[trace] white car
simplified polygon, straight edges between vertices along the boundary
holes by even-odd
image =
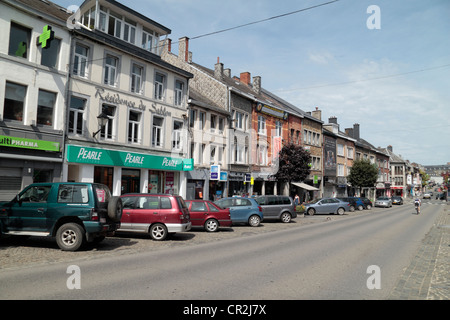
[[[431,199],[431,194],[430,193],[426,193],[423,195],[423,199]]]
[[[375,207],[392,207],[392,202],[391,198],[387,197],[380,197],[376,199],[375,203]]]

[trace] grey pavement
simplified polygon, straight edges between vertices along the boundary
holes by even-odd
[[[432,228],[425,237],[410,265],[404,271],[388,298],[390,300],[450,300],[450,205],[442,204],[444,207]]]

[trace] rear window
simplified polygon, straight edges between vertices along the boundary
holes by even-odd
[[[188,208],[183,198],[181,197],[176,197],[176,199],[180,208],[184,209],[188,209]]]
[[[58,194],[57,203],[88,203],[89,199],[88,186],[86,185],[60,185],[58,190]],[[105,202],[107,195],[104,191],[100,190],[96,193],[99,202]]]

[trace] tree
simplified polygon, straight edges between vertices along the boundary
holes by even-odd
[[[353,162],[353,165],[348,176],[348,181],[352,186],[360,188],[369,187],[374,187],[376,182],[378,178],[378,169],[376,165],[371,163],[367,160],[361,159],[363,160],[357,160]]]
[[[289,182],[289,188],[292,181],[296,181],[300,182],[303,181],[308,177],[310,173],[311,161],[312,159],[309,152],[302,147],[291,143],[292,144],[284,145],[279,154],[278,161],[278,168],[277,172],[273,175],[278,181],[283,182]]]

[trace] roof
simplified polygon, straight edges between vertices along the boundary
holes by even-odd
[[[66,8],[64,8],[53,2],[45,0],[15,0],[11,1],[5,1],[8,3],[15,4],[13,3],[21,4],[25,6],[30,9],[33,9],[49,16],[65,21],[69,18],[72,13],[68,13]]]

